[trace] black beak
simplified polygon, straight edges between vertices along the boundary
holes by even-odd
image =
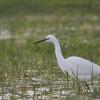
[[[45,41],[49,39],[48,37],[47,39],[43,39],[34,43],[34,44],[38,44],[37,43]]]

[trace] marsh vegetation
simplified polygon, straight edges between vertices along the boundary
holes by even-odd
[[[61,13],[56,7],[55,12],[52,12],[54,8],[50,7],[48,10],[42,9],[43,13],[39,13],[42,12],[42,11],[38,10],[38,13],[29,13],[21,11],[22,13],[15,14],[16,11],[18,11],[17,6],[10,6],[11,8],[16,7],[12,10],[16,9],[13,13],[8,14],[10,10],[12,12],[9,7],[9,9],[5,8],[6,9],[6,13],[2,12],[0,18],[0,100],[62,100],[67,100],[65,99],[72,100],[95,100],[100,99],[100,78],[98,77],[94,77],[96,78],[91,81],[87,83],[90,84],[90,90],[87,91],[82,85],[81,89],[82,87],[82,92],[78,95],[75,94],[75,86],[73,87],[74,82],[71,77],[67,79],[66,75],[62,73],[57,64],[54,52],[54,48],[52,45],[48,44],[39,44],[35,46],[33,43],[43,37],[49,34],[53,34],[57,36],[61,42],[62,44],[62,50],[64,57],[68,57],[73,55],[82,57],[90,60],[99,65],[100,65],[100,19],[99,14],[95,13],[94,14],[95,8],[93,12],[94,13],[87,11],[87,8],[83,9],[84,7],[83,8],[79,10],[79,9],[72,12],[67,10],[67,14],[66,11],[62,12],[66,7],[61,9]],[[5,0],[1,0],[3,5]],[[1,5],[2,9],[4,8]],[[24,5],[26,4],[21,3]],[[29,11],[29,9],[26,10]],[[31,10],[34,11],[36,10]]]

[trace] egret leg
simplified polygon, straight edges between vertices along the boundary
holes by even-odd
[[[86,83],[88,82],[82,81],[84,87],[89,90],[90,89],[88,84]]]
[[[68,76],[68,72],[65,72],[67,77],[67,81],[69,77]]]
[[[65,71],[67,78],[67,90],[69,86],[69,79],[68,72]]]

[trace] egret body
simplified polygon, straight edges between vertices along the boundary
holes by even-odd
[[[100,66],[90,61],[80,57],[74,56],[69,57],[66,59],[64,58],[62,54],[60,45],[58,39],[53,35],[49,35],[47,36],[42,40],[35,42],[35,44],[40,42],[44,42],[42,41],[54,44],[56,57],[57,59],[58,64],[60,68],[63,72],[67,72],[71,77],[75,79],[77,78],[82,81],[91,80],[91,76],[97,75],[100,74]]]

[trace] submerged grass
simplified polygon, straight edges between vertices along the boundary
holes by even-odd
[[[62,44],[62,48],[63,54],[66,58],[67,57],[74,55],[82,57],[90,60],[100,65],[100,59],[99,61],[100,55],[99,56],[100,46],[100,33],[99,35],[100,30],[99,26],[100,23],[99,16],[90,15],[80,16],[82,15],[74,16],[59,16],[59,17],[55,15],[50,16],[46,15],[42,16],[36,15],[38,16],[11,17],[13,18],[8,19],[3,18],[0,22],[1,30],[3,30],[7,29],[12,37],[10,38],[12,39],[1,39],[0,42],[0,95],[4,98],[5,98],[5,94],[10,93],[10,99],[25,98],[30,99],[28,98],[33,98],[33,100],[40,100],[38,99],[45,100],[54,100],[52,99],[58,100],[58,98],[65,100],[66,98],[70,100],[75,100],[75,98],[80,100],[83,98],[88,98],[89,100],[93,100],[96,98],[100,98],[100,97],[95,94],[100,92],[99,90],[94,90],[93,94],[90,92],[84,95],[82,94],[79,96],[74,95],[74,89],[72,86],[73,82],[71,78],[67,80],[66,75],[62,73],[57,65],[56,59],[54,55],[54,47],[51,45],[47,44],[43,44],[33,45],[33,43],[41,38],[42,38],[48,34],[53,34],[57,36],[61,42]],[[32,91],[30,92],[31,96],[26,92]],[[69,84],[68,83],[69,80]]]

